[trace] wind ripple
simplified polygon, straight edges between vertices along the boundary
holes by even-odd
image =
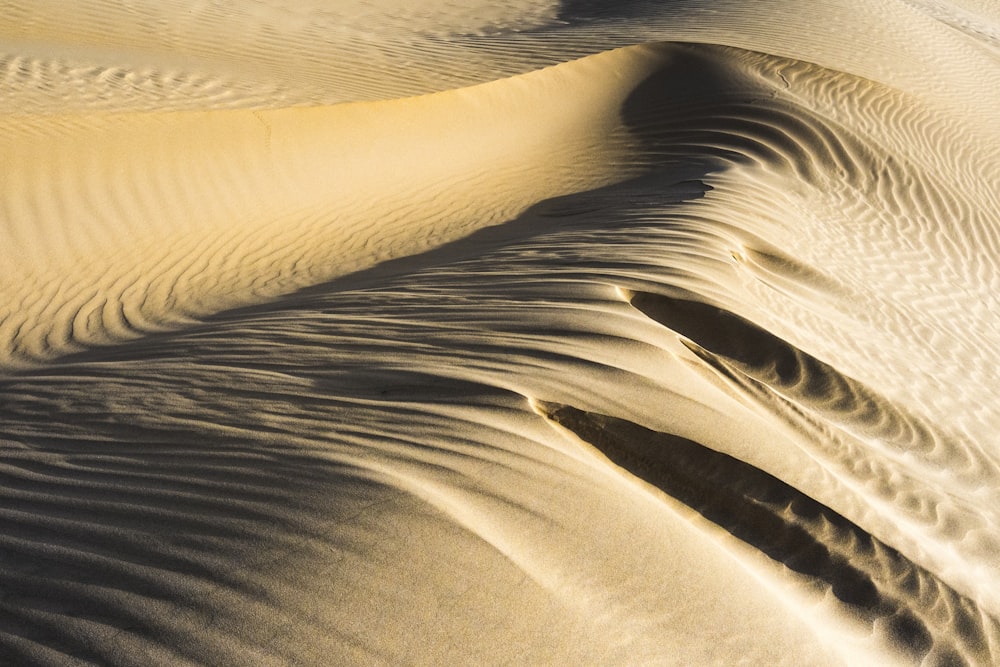
[[[59,2],[0,2],[3,176],[0,196],[0,661],[15,664],[790,664],[995,664],[1000,644],[1000,415],[992,395],[1000,337],[1000,175],[995,11],[977,0],[796,3],[783,0],[462,3],[314,2]]]

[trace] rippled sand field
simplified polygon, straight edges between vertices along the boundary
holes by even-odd
[[[1000,291],[1000,6],[990,0],[555,0],[399,0],[0,0],[0,665],[1000,665]]]

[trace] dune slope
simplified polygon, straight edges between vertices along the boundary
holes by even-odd
[[[363,3],[87,2],[68,8],[57,2],[1,2],[0,259],[0,661],[12,664],[215,665],[357,664],[992,665],[1000,661],[1000,422],[991,382],[1000,364],[1000,125],[1000,16],[988,2],[605,1]]]

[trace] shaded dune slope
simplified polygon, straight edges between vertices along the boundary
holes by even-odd
[[[791,570],[829,586],[833,595],[913,660],[927,664],[989,663],[993,658],[989,648],[997,643],[1000,626],[996,619],[981,614],[974,603],[840,515],[774,477],[733,458],[672,434],[655,432],[623,420],[538,401],[543,414],[601,451],[614,463],[670,495]]]
[[[73,9],[80,33],[69,40],[48,4],[10,10],[0,27],[14,50],[0,64],[16,100],[3,107],[5,174],[0,190],[0,365],[0,655],[12,664],[339,664],[853,664],[992,665],[1000,654],[1000,420],[989,379],[998,365],[1000,210],[996,129],[985,126],[997,73],[989,13],[944,4],[835,2],[795,14],[788,3],[603,3],[587,1],[465,12],[432,4],[406,17],[371,2],[324,14],[310,4],[250,3],[238,14],[249,30],[216,50],[208,39],[228,20],[214,2],[179,20],[180,2],[128,10],[93,1]],[[881,34],[877,16],[904,27],[862,53],[849,41]],[[939,70],[912,54],[914,35],[937,47]],[[299,64],[283,59],[327,30],[331,36]],[[131,30],[174,21],[174,30],[127,40]],[[956,65],[980,67],[982,93],[969,71],[945,72]],[[830,37],[846,11],[855,30]],[[112,51],[119,64],[85,65]],[[373,24],[367,37],[346,28]]]

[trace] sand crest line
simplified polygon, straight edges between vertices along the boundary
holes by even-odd
[[[483,226],[504,222],[538,200],[602,184],[621,176],[608,168],[627,152],[627,138],[616,128],[621,101],[665,56],[660,48],[638,47],[471,89],[390,102],[276,111],[224,111],[49,117],[9,123],[4,148],[14,171],[5,182],[4,260],[12,269],[0,292],[6,295],[0,322],[6,364],[28,363],[134,334],[133,327],[169,327],[215,311],[271,297],[455,239]],[[510,110],[529,106],[536,112],[520,123]],[[429,151],[448,159],[426,160]]]
[[[1000,346],[1000,133],[1000,72],[994,43],[1000,16],[986,1],[520,1],[489,8],[475,0],[244,1],[0,1],[0,123],[0,369],[0,661],[15,664],[541,664],[992,665],[1000,651],[1000,417],[993,390]]]

